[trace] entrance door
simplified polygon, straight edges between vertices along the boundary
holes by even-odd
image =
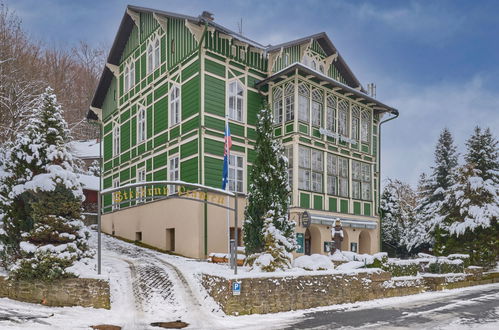
[[[307,229],[305,233],[304,242],[305,251],[305,255],[311,255],[311,235],[309,229]]]
[[[175,229],[173,228],[168,228],[170,229],[166,229],[166,250],[169,251],[175,251]]]

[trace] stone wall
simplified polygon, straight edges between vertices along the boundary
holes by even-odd
[[[49,306],[78,306],[110,309],[110,292],[108,282],[103,280],[76,278],[59,280],[55,282],[25,281],[18,281],[10,280],[0,276],[0,297],[4,297],[16,300],[33,303],[40,303]]]
[[[278,277],[246,278],[238,278],[237,281],[241,283],[241,293],[237,296],[232,295],[231,283],[234,279],[202,274],[202,284],[227,315],[236,315],[279,312],[302,309],[383,298],[409,295],[429,291],[473,285],[499,282],[499,275],[490,281],[481,279],[481,271],[469,272],[462,274],[448,274],[451,276],[433,275],[404,278],[392,278],[390,273],[379,270],[372,270],[351,275],[345,274],[333,274]]]

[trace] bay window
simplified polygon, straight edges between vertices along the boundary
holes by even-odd
[[[311,172],[310,174],[311,167],[311,163],[310,159],[311,149],[301,146],[299,148],[299,189],[310,190],[310,186]]]
[[[292,121],[294,118],[294,85],[291,83],[287,83],[284,88],[284,99],[286,114],[286,121]]]
[[[275,124],[279,124],[282,123],[283,115],[283,109],[282,88],[278,87],[273,89],[273,102],[274,122]]]
[[[362,111],[361,122],[361,142],[365,143],[369,143],[370,141],[371,129],[370,131],[371,123],[371,118],[370,114],[368,110],[364,110]]]
[[[358,106],[355,104],[352,108],[351,136],[352,139],[358,142],[359,138],[360,118],[360,110]]]
[[[369,164],[363,163],[356,161],[352,161],[352,198],[356,199],[369,200],[371,199],[371,167]]]
[[[300,146],[299,149],[299,189],[307,190],[311,190],[315,192],[322,192],[323,172],[323,155],[322,151],[311,149],[306,147]]]

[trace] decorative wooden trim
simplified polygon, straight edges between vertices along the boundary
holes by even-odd
[[[231,36],[220,32],[219,35],[219,36],[221,39],[225,39],[230,41],[234,38]]]
[[[96,114],[100,122],[101,120],[102,122],[102,110],[101,108],[97,108],[92,106],[88,107]]]
[[[158,23],[165,33],[167,33],[168,19],[167,17],[159,15],[155,13],[153,13],[153,16],[154,18]]]
[[[140,29],[140,14],[136,12],[131,10],[132,9],[127,8],[127,13],[132,19],[137,27],[138,28]]]
[[[119,67],[116,65],[110,63],[106,63],[106,67],[110,70],[117,79],[119,78]]]
[[[194,37],[198,44],[201,40],[204,31],[203,27],[193,23],[186,19],[185,21],[185,25],[189,30]]]

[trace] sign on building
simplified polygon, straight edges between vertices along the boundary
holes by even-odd
[[[297,247],[296,252],[299,253],[304,253],[304,234],[302,233],[297,233],[296,235]]]
[[[303,227],[308,228],[310,226],[311,222],[311,217],[309,212],[305,211],[304,213],[303,211],[301,218],[301,222]]]

